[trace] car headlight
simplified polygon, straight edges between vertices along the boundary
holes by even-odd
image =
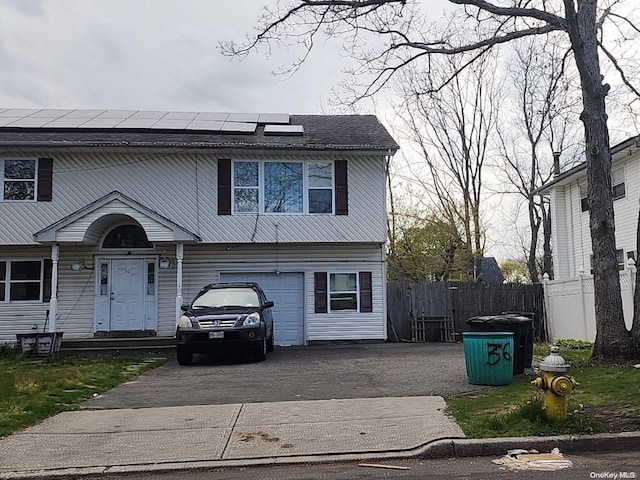
[[[180,317],[178,322],[178,326],[184,328],[192,328],[192,323],[190,318],[184,315]]]
[[[258,312],[253,312],[247,316],[243,322],[244,327],[245,326],[249,326],[258,325],[260,324],[260,316]]]

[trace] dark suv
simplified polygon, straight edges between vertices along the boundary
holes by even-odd
[[[197,295],[191,304],[186,304],[181,307],[184,313],[179,320],[176,332],[177,361],[181,365],[188,365],[192,363],[194,353],[213,353],[224,349],[252,351],[255,361],[265,361],[267,352],[273,350],[273,338],[274,328],[271,308],[275,303],[267,300],[265,294],[258,284],[249,282],[221,283],[207,285]]]

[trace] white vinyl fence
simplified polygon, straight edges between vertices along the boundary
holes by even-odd
[[[593,275],[581,273],[575,278],[555,281],[549,280],[546,274],[543,282],[544,286],[545,309],[546,307],[549,334],[552,339],[557,339],[561,338],[594,341],[596,336]],[[630,259],[626,270],[620,272],[620,277],[624,316],[627,329],[631,328],[633,316],[633,299],[636,277],[636,270],[635,263]]]

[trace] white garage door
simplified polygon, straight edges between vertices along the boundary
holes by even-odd
[[[288,272],[279,274],[273,273],[221,273],[220,278],[222,282],[256,282],[262,287],[268,299],[273,301],[275,305],[272,310],[275,324],[274,341],[276,345],[284,346],[304,344],[304,273],[292,273]]]

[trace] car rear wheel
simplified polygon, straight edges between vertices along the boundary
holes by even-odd
[[[254,361],[259,362],[265,361],[266,360],[267,350],[267,341],[266,337],[263,337],[262,341],[259,346],[254,351]]]
[[[193,360],[193,353],[183,348],[177,347],[176,352],[177,357],[177,361],[179,365],[191,365]]]

